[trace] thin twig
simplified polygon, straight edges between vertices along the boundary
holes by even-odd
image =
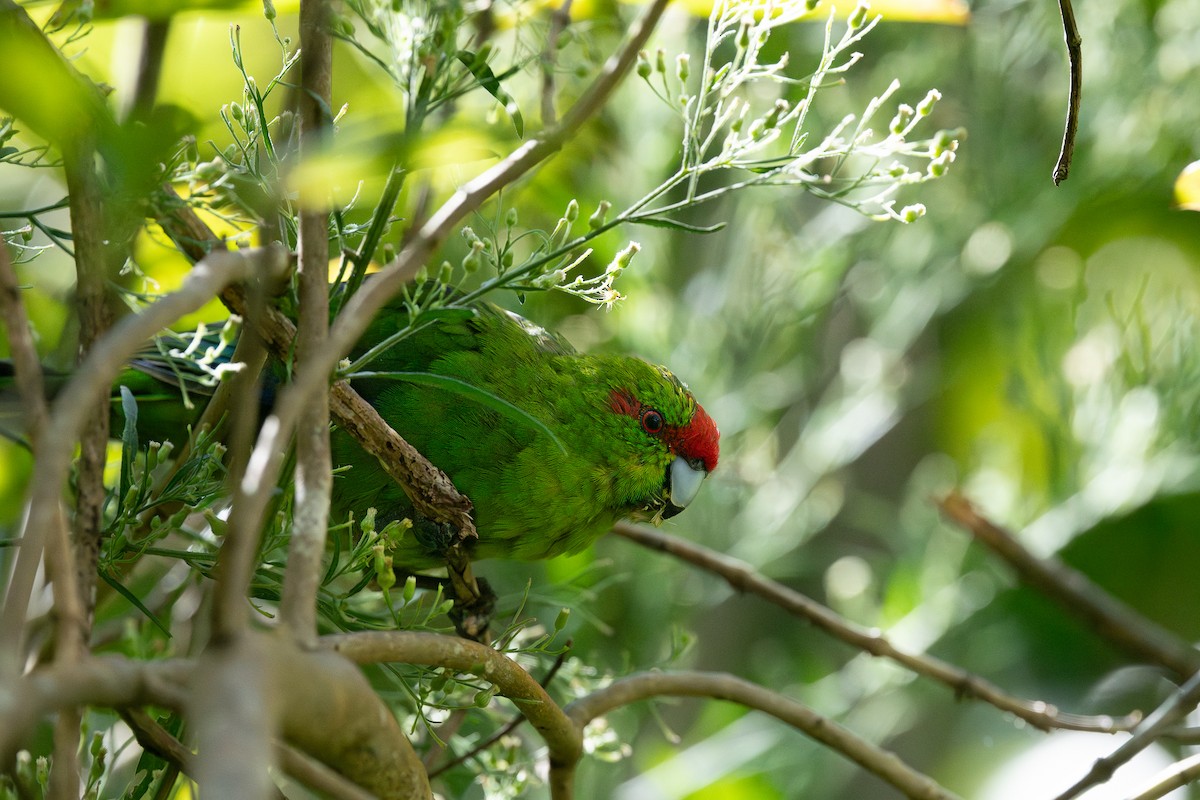
[[[592,720],[613,710],[643,700],[665,696],[687,696],[712,698],[730,701],[767,713],[794,727],[853,761],[902,792],[906,797],[924,800],[953,800],[958,797],[927,776],[909,767],[894,754],[857,736],[832,720],[818,714],[795,700],[733,675],[701,672],[647,672],[628,676],[568,705],[565,711],[580,728]],[[552,791],[570,776],[551,774]],[[570,797],[560,789],[553,797]]]
[[[4,697],[3,715],[0,719],[0,763],[9,764],[18,749],[26,743],[34,725],[46,715],[61,709],[86,705],[115,708],[137,707],[151,704],[178,710],[182,709],[194,668],[192,662],[180,659],[165,659],[157,661],[140,661],[119,657],[106,656],[63,665],[56,664],[0,685],[0,695]]]
[[[938,502],[942,513],[962,527],[1013,567],[1022,581],[1059,603],[1063,609],[1085,621],[1101,636],[1136,657],[1167,668],[1181,679],[1187,678],[1200,670],[1200,652],[1179,637],[1115,598],[1082,574],[1055,558],[1037,558],[1010,533],[980,515],[967,499],[955,492]]]
[[[302,413],[297,433],[296,499],[294,521],[282,591],[281,618],[298,641],[312,647],[317,637],[316,597],[320,584],[332,487],[332,461],[329,432],[328,371],[322,388],[315,393]],[[299,308],[296,369],[301,374],[309,369],[309,354],[319,349],[327,336],[329,313],[329,212],[326,198],[302,197],[299,218]],[[329,33],[329,8],[326,0],[302,0],[300,8],[301,75],[300,108],[300,158],[319,145],[332,126],[328,113],[331,102],[332,68],[332,38]]]
[[[1090,788],[1109,780],[1118,768],[1151,745],[1171,727],[1182,720],[1200,704],[1200,671],[1177,689],[1168,700],[1155,709],[1124,743],[1109,755],[1097,760],[1087,774],[1059,796],[1054,800],[1071,800]]]
[[[447,761],[430,771],[429,775],[431,779],[468,760],[487,750],[506,736],[510,734],[527,719],[522,715],[517,715],[493,734],[467,751]],[[558,655],[541,682],[542,687],[547,687],[565,662],[569,650],[565,650]]]
[[[56,661],[76,661],[84,655],[90,634],[107,493],[104,482],[109,432],[108,386],[71,399],[88,410],[78,434],[79,456],[77,464],[72,540],[64,541],[62,525],[55,524],[46,558],[54,571],[55,600],[61,604],[55,626]],[[109,264],[113,247],[108,241],[113,233],[96,169],[96,141],[91,133],[80,133],[62,143],[64,175],[67,187],[76,272],[75,297],[79,327],[79,358],[87,358],[113,322],[113,315],[108,303]],[[50,789],[52,797],[76,797],[80,794],[78,757],[82,710],[65,708],[56,719]],[[50,512],[62,517],[58,499],[48,499]]]
[[[898,648],[877,631],[862,628],[800,593],[763,576],[744,563],[691,542],[645,527],[622,522],[614,526],[614,532],[641,545],[666,553],[720,576],[736,590],[753,593],[805,620],[838,639],[877,657],[887,658],[915,672],[949,686],[958,697],[978,699],[1020,718],[1041,730],[1062,729],[1109,733],[1131,730],[1142,717],[1137,713],[1120,718],[1106,716],[1089,716],[1066,713],[1045,702],[1024,700],[1010,696],[989,681],[930,655],[909,653]]]
[[[1077,27],[1071,0],[1059,0],[1069,64],[1069,86],[1068,105],[1063,138],[1058,159],[1052,175],[1056,187],[1067,179],[1073,157],[1078,127],[1078,121],[1082,84],[1082,66],[1081,37]]]
[[[161,19],[147,19],[143,21],[141,50],[139,54],[138,67],[130,102],[130,110],[135,114],[145,114],[153,108],[157,95],[163,67],[166,45],[171,25],[171,17]]]
[[[1176,789],[1181,788],[1200,779],[1200,753],[1181,760],[1172,765],[1155,776],[1153,783],[1134,796],[1129,800],[1158,800]]]

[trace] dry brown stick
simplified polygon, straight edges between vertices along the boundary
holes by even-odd
[[[647,672],[628,676],[568,705],[566,711],[580,729],[592,720],[613,710],[642,700],[666,696],[690,696],[725,700],[767,713],[794,727],[863,767],[914,800],[956,800],[957,796],[927,776],[911,768],[894,754],[857,736],[830,719],[818,714],[795,700],[730,674],[698,672]],[[555,800],[565,800],[571,796],[569,775],[551,773],[551,785]]]
[[[978,699],[1020,718],[1041,730],[1063,729],[1110,733],[1131,730],[1142,717],[1137,713],[1120,718],[1105,716],[1089,716],[1066,713],[1047,703],[1016,698],[1005,693],[989,681],[930,655],[910,653],[900,649],[878,631],[862,628],[800,593],[763,576],[747,565],[728,556],[656,530],[628,523],[617,523],[614,532],[643,546],[666,553],[720,576],[736,590],[755,594],[809,622],[838,639],[877,657],[887,658],[913,671],[950,687],[957,696]]]
[[[1064,28],[1064,37],[1068,54],[1069,78],[1069,94],[1064,133],[1059,156],[1052,175],[1054,184],[1057,186],[1067,179],[1073,157],[1078,128],[1078,120],[1082,86],[1082,65],[1081,38],[1076,22],[1071,0],[1059,0],[1059,6]]]
[[[1022,581],[1054,600],[1065,610],[1083,620],[1101,636],[1137,658],[1165,667],[1181,679],[1187,678],[1200,670],[1200,652],[1176,635],[1139,613],[1097,586],[1084,575],[1056,558],[1037,558],[1010,533],[980,515],[967,499],[955,492],[938,503],[943,514],[966,530],[1011,566]]]
[[[298,641],[310,646],[316,645],[316,597],[320,584],[332,488],[332,460],[329,430],[328,373],[299,418],[297,433],[294,521],[282,591],[280,617]],[[329,329],[329,211],[326,197],[300,197],[298,286],[299,304],[296,369],[301,374],[310,369],[309,355],[321,347]],[[299,93],[300,155],[303,160],[331,129],[332,38],[329,32],[329,8],[327,0],[302,0],[300,5],[301,89]]]

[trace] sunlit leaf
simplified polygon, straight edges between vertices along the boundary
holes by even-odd
[[[501,79],[495,75],[484,59],[477,54],[464,50],[456,54],[458,59],[475,77],[483,88],[491,94],[505,109],[512,121],[518,137],[524,137],[524,126],[523,117],[515,100],[501,85]]]

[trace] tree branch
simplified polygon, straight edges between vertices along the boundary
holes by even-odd
[[[955,800],[957,796],[926,776],[910,768],[894,754],[859,737],[828,718],[787,697],[735,676],[722,673],[688,672],[647,672],[628,676],[568,705],[565,711],[580,729],[592,720],[617,708],[639,701],[662,696],[686,696],[711,698],[730,701],[771,715],[840,753],[915,800]],[[551,784],[556,800],[573,796],[567,788],[571,778],[566,767],[559,767],[560,776],[551,775]]]
[[[296,505],[281,599],[281,619],[299,641],[309,646],[316,645],[316,596],[320,584],[332,487],[332,460],[329,431],[329,370],[325,371],[319,387],[301,415],[297,432]],[[299,312],[296,358],[297,374],[320,369],[320,363],[310,364],[310,355],[319,349],[328,334],[329,306],[329,212],[325,198],[302,197],[299,218]],[[299,94],[301,160],[319,142],[332,126],[327,112],[331,103],[332,65],[332,38],[328,32],[329,10],[327,0],[302,0],[300,8],[301,86]]]
[[[390,662],[439,666],[479,676],[496,686],[500,694],[511,700],[547,743],[552,765],[574,763],[583,755],[581,731],[531,675],[502,653],[482,644],[456,637],[433,634],[395,631],[329,635],[321,637],[320,645],[359,664]]]
[[[1085,621],[1099,635],[1136,657],[1169,669],[1182,679],[1192,675],[1200,668],[1200,652],[1174,634],[1113,597],[1082,574],[1055,558],[1039,559],[1017,541],[1013,535],[980,515],[967,499],[955,492],[938,502],[942,513],[967,531],[1015,569],[1022,581],[1059,603],[1063,609]]]
[[[1137,713],[1115,719],[1108,716],[1088,716],[1065,713],[1045,702],[1024,700],[1010,696],[988,681],[928,654],[914,654],[899,649],[878,631],[862,628],[802,594],[762,576],[747,565],[730,557],[654,529],[623,522],[613,528],[616,534],[649,548],[667,553],[721,577],[736,590],[752,593],[811,623],[832,636],[874,656],[889,659],[916,673],[949,686],[958,697],[975,698],[1020,718],[1041,730],[1063,729],[1109,733],[1131,730],[1141,718]]]

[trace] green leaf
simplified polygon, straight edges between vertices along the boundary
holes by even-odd
[[[162,632],[169,638],[172,638],[170,630],[144,605],[140,599],[105,570],[100,570],[99,575],[107,584],[120,594],[139,610]]]
[[[118,503],[123,504],[133,481],[133,465],[139,450],[139,444],[137,428],[138,410],[136,398],[127,386],[121,385],[120,390],[124,424],[122,435],[122,453],[120,469]]]
[[[700,226],[660,217],[639,217],[629,220],[636,224],[700,234],[710,234],[721,230],[727,226],[724,222],[709,226]]]
[[[484,390],[457,378],[426,372],[359,372],[345,376],[347,380],[364,379],[383,379],[396,380],[443,389],[467,398],[495,411],[532,427],[549,437],[563,453],[567,452],[564,445],[548,426],[524,410],[488,391]]]
[[[515,100],[501,85],[500,80],[483,59],[473,52],[461,49],[456,55],[457,59],[469,70],[483,88],[491,94],[504,108],[512,120],[517,135],[523,138],[524,132],[524,124],[523,119]]]

